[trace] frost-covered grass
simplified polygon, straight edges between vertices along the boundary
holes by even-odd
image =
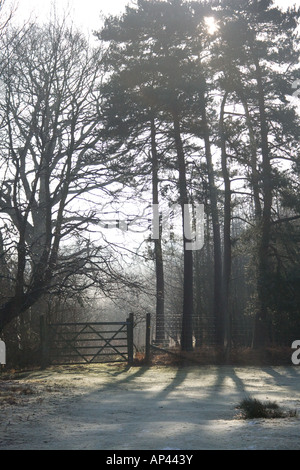
[[[58,450],[160,450],[167,449],[188,450],[257,449],[270,450],[277,449],[300,450],[300,420],[298,416],[284,410],[300,410],[300,368],[280,366],[245,367],[241,366],[176,366],[130,367],[123,365],[60,366],[18,374],[10,374],[0,379],[2,394],[10,399],[0,400],[0,450],[29,450],[33,449]],[[237,404],[250,397],[255,397],[255,405],[260,401],[267,404],[274,419],[255,419],[241,419],[237,414]],[[285,419],[277,418],[279,408],[285,411]],[[278,403],[279,407],[269,403]]]

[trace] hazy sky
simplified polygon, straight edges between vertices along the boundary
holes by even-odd
[[[22,20],[31,17],[43,20],[48,18],[51,10],[51,5],[56,4],[59,12],[64,10],[68,12],[78,26],[86,27],[89,31],[99,27],[99,20],[101,11],[105,14],[111,13],[116,14],[123,11],[126,4],[131,2],[127,0],[46,0],[8,0],[18,5],[17,16]],[[275,0],[276,4],[284,7],[294,5],[300,6],[300,0]]]
[[[78,26],[82,26],[92,30],[99,27],[99,24],[101,12],[104,14],[117,14],[123,11],[128,1],[124,0],[43,0],[9,0],[17,4],[17,18],[23,19],[34,18],[43,20],[48,18],[51,11],[53,11],[54,3],[58,12],[61,13],[65,11],[74,21]]]

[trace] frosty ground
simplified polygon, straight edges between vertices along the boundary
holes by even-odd
[[[53,367],[48,369],[0,378],[0,450],[207,450],[247,450],[300,449],[300,366],[256,367],[212,366],[174,367],[128,367],[124,365],[89,365],[91,366]],[[244,397],[251,397],[266,401],[275,401],[286,410],[298,410],[298,415],[286,418],[245,420],[240,419],[236,406]]]

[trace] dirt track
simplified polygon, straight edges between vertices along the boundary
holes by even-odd
[[[262,367],[198,366],[185,368],[157,367],[152,368],[99,365],[93,366],[52,368],[42,372],[34,372],[16,380],[0,381],[0,450],[35,450],[40,449],[49,450],[140,450],[265,449],[300,449],[300,367]],[[263,400],[274,400],[286,409],[298,410],[298,417],[280,419],[247,421],[238,419],[236,406],[240,400],[248,395]]]

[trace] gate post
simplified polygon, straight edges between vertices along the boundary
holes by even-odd
[[[151,325],[151,317],[150,313],[147,313],[146,318],[146,334],[145,353],[145,360],[146,364],[149,364],[150,362],[150,343]]]
[[[44,369],[49,365],[48,348],[48,334],[47,329],[46,316],[41,314],[40,319],[40,330],[41,350],[41,368]]]
[[[133,333],[134,317],[133,313],[130,313],[129,317],[127,320],[127,335],[128,355],[128,365],[132,365],[133,363]]]

